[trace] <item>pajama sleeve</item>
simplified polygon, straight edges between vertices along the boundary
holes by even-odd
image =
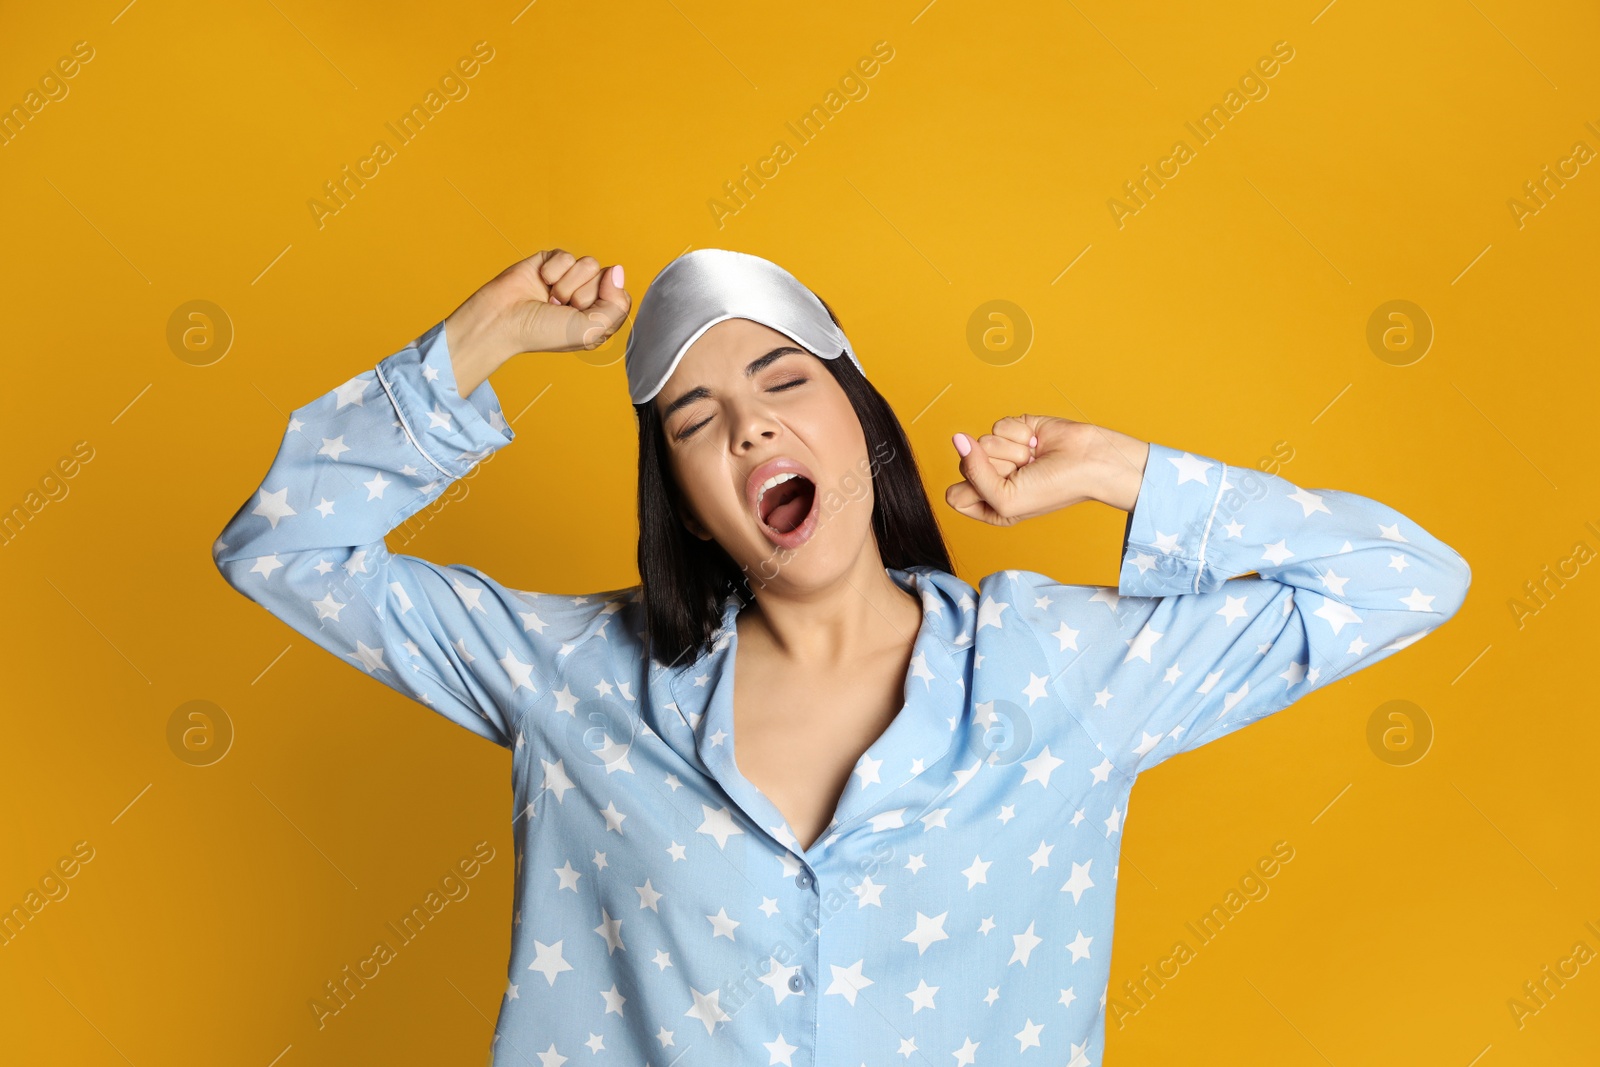
[[[416,530],[468,490],[462,479],[515,437],[487,380],[465,399],[459,395],[442,321],[399,351],[293,412],[266,478],[229,520],[213,547],[213,560],[228,584],[340,660],[500,746],[511,747],[527,709],[546,694],[563,658],[586,636],[596,633],[622,604],[611,592],[574,597],[512,591],[472,566],[439,564],[389,551],[384,536],[404,524]]]
[[[1457,552],[1395,509],[1349,491],[1301,488],[1280,476],[1151,443],[1135,506],[1128,517],[1117,589],[1060,585],[1041,575],[1021,572],[1028,587],[1017,596],[1052,669],[1051,686],[1117,769],[1130,776],[1281,710],[1308,693],[1387,657],[1430,633],[1460,610],[1470,583],[1470,567]]]

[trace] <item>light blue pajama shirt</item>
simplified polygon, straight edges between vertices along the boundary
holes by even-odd
[[[1125,535],[1117,587],[1069,585],[1032,571],[1002,570],[972,585],[931,567],[887,571],[925,607],[898,715],[859,759],[823,836],[803,851],[781,813],[735,766],[732,701],[739,599],[729,595],[716,648],[691,662],[647,663],[638,585],[580,596],[512,590],[475,568],[390,553],[384,537],[514,437],[489,382],[460,398],[442,325],[294,412],[267,475],[222,531],[213,558],[229,584],[342,661],[512,752],[515,900],[508,977],[491,1054],[496,1065],[587,1063],[661,1067],[1048,1064],[1101,1064],[1120,839],[1136,774],[1228,734],[1416,641],[1458,612],[1471,580],[1465,559],[1401,512],[1348,491],[1302,489],[1278,476],[1154,443]]]

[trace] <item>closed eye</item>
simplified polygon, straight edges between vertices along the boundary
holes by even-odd
[[[676,439],[680,441],[686,440],[710,421],[712,417],[709,417],[681,431],[676,435]],[[768,390],[770,392],[777,392],[784,391],[805,383],[809,381],[809,377],[802,376],[797,378],[787,381]]]

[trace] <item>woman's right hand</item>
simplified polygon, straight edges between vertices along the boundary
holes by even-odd
[[[622,324],[631,308],[631,297],[622,285],[620,264],[602,270],[594,256],[575,257],[561,248],[536,254],[509,267],[484,287],[485,291],[499,286],[496,297],[504,303],[503,311],[511,340],[524,352],[591,350],[609,338]]]
[[[514,355],[525,352],[566,352],[594,349],[611,337],[627,318],[633,300],[622,284],[620,264],[602,270],[593,256],[576,257],[561,248],[539,252],[510,266],[474,293],[446,319],[446,334],[461,396],[469,395],[489,374]]]

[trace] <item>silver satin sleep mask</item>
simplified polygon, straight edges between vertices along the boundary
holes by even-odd
[[[846,335],[835,325],[823,304],[789,272],[766,258],[730,250],[707,248],[689,251],[669,263],[652,281],[640,301],[624,354],[631,400],[636,406],[650,401],[659,392],[691,345],[710,327],[729,318],[747,318],[782,333],[819,358],[833,359],[844,353],[866,375]]]

